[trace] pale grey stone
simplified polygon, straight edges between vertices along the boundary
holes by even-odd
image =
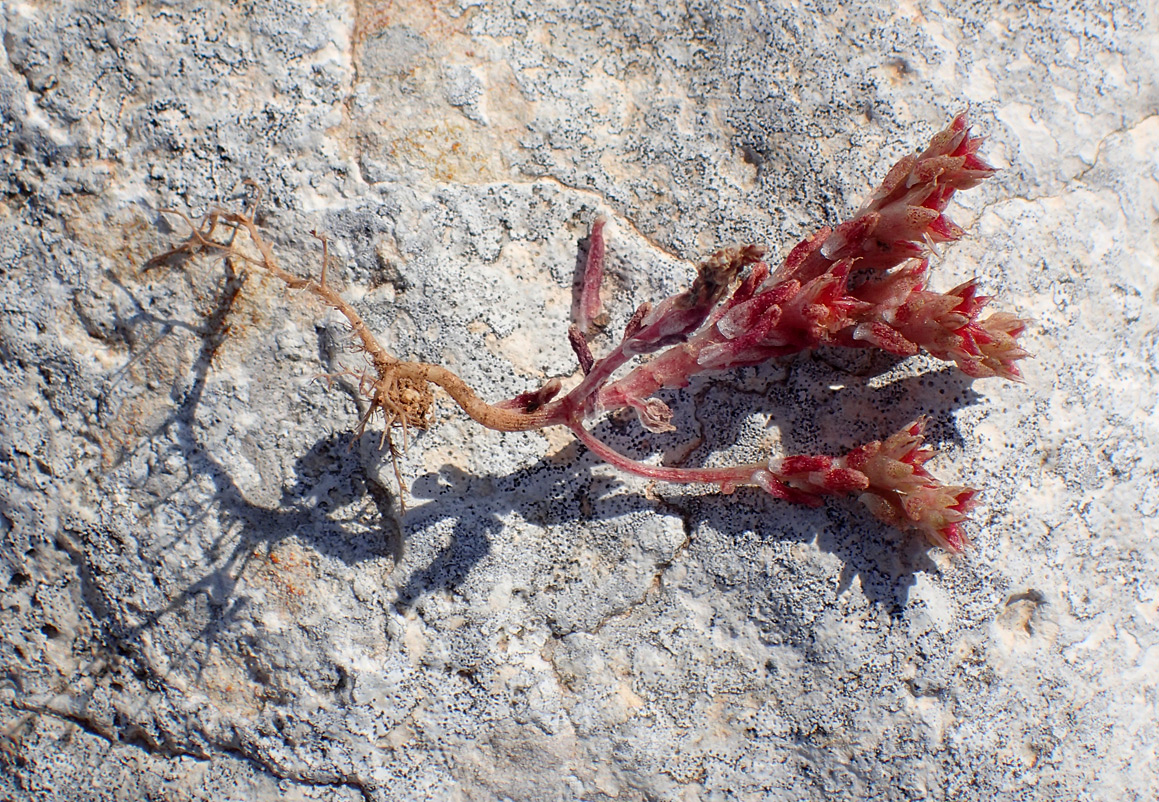
[[[1159,209],[1159,50],[1152,7],[1087,3],[1064,9],[984,4],[510,2],[506,3],[5,3],[0,84],[0,790],[11,799],[640,799],[1154,799],[1158,793],[1159,587],[1156,549]],[[597,214],[609,221],[608,310],[616,332],[639,304],[687,284],[693,260],[734,241],[764,241],[776,253],[855,209],[888,167],[967,106],[1002,172],[953,206],[971,236],[947,250],[933,280],[942,289],[978,274],[996,306],[1033,316],[1026,384],[966,380],[928,357],[900,363],[828,352],[697,382],[669,399],[681,431],[649,436],[633,421],[598,424],[626,452],[694,462],[788,450],[833,451],[885,435],[919,414],[930,414],[939,475],[985,489],[968,556],[955,560],[872,521],[853,503],[799,510],[742,491],[728,498],[620,476],[563,436],[485,432],[442,402],[432,431],[412,434],[401,461],[406,512],[374,430],[356,440],[355,381],[315,380],[359,364],[337,316],[251,272],[238,292],[218,259],[143,268],[187,232],[159,209],[239,208],[250,179],[263,189],[260,223],[287,268],[305,274],[321,264],[312,228],[329,235],[333,276],[389,349],[449,365],[492,400],[576,371],[565,337],[578,244]]]

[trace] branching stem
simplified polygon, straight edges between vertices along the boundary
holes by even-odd
[[[885,440],[872,442],[837,457],[801,455],[721,468],[658,467],[625,456],[596,437],[583,424],[600,412],[630,407],[651,432],[673,431],[673,412],[653,393],[686,386],[693,375],[753,365],[819,346],[875,347],[903,356],[923,351],[954,362],[969,376],[1020,379],[1017,361],[1028,355],[1017,342],[1027,324],[1009,312],[979,316],[987,301],[972,280],[944,294],[927,290],[929,255],[934,245],[959,239],[963,231],[942,214],[955,192],[973,187],[994,171],[976,155],[982,140],[971,135],[964,113],[933,139],[927,149],[898,163],[854,218],[832,229],[824,228],[797,245],[774,272],[763,260],[765,248],[752,245],[722,249],[698,266],[696,278],[687,290],[636,309],[619,341],[602,359],[593,357],[586,336],[602,312],[600,293],[606,247],[602,217],[592,226],[586,263],[580,280],[569,339],[585,376],[558,400],[559,379],[496,404],[487,403],[457,374],[439,365],[397,359],[379,344],[358,312],[327,284],[329,248],[322,236],[323,262],[319,280],[300,278],[283,269],[249,213],[211,211],[198,224],[176,211],[192,228],[188,240],[150,263],[181,253],[218,252],[260,268],[293,289],[306,290],[343,315],[373,371],[361,384],[368,403],[359,431],[379,412],[386,421],[382,439],[389,444],[392,429],[428,428],[434,399],[430,385],[440,386],[469,417],[491,429],[510,433],[564,425],[598,457],[629,473],[664,482],[713,484],[728,494],[741,485],[755,485],[776,498],[817,505],[821,496],[857,494],[875,516],[900,527],[920,530],[934,543],[959,552],[968,541],[959,527],[973,503],[973,489],[943,485],[922,467],[933,453],[922,445],[924,421],[915,422]],[[233,243],[239,231],[246,231],[259,255],[245,254]],[[654,355],[616,379],[616,372],[637,357]],[[222,222],[233,227],[224,242],[213,235]]]

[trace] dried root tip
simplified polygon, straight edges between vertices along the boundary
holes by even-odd
[[[323,251],[322,260],[322,266],[319,281],[319,287],[326,288],[326,274],[329,261],[328,248],[328,239],[323,235],[312,229],[309,233],[321,242]]]
[[[158,211],[163,215],[172,215],[180,218],[190,228],[190,233],[185,241],[165,252],[148,260],[142,268],[146,271],[163,264],[176,256],[192,256],[213,251],[214,252],[230,254],[233,250],[231,243],[216,241],[213,236],[223,214],[220,210],[210,210],[199,221],[195,221],[182,211],[177,209],[163,208]]]

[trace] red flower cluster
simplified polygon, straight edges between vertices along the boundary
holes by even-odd
[[[906,357],[923,351],[956,364],[968,376],[1022,379],[1016,362],[1029,354],[1016,342],[1027,324],[1005,311],[979,318],[989,299],[978,295],[974,279],[944,294],[926,290],[930,253],[937,244],[958,240],[964,231],[943,213],[956,191],[972,188],[995,171],[976,155],[982,140],[971,134],[964,113],[934,138],[924,152],[901,159],[854,218],[832,229],[824,228],[797,245],[775,271],[760,259],[764,250],[751,247],[720,252],[702,267],[692,290],[647,310],[648,334],[630,326],[624,337],[632,354],[661,350],[654,358],[595,392],[588,413],[631,407],[650,431],[672,431],[672,412],[652,395],[660,389],[685,387],[694,374],[751,365],[820,346],[873,347]],[[872,443],[841,457],[801,456],[785,458],[741,476],[750,466],[741,466],[728,475],[673,469],[662,476],[653,469],[646,474],[671,481],[714,481],[727,491],[740,484],[756,484],[780,499],[815,504],[819,495],[858,493],[877,518],[900,527],[920,530],[934,543],[958,553],[968,542],[960,526],[971,506],[975,490],[943,486],[922,467],[934,452],[920,446],[924,422],[916,422],[884,441]],[[598,293],[598,270],[589,259],[586,306],[594,309],[591,286]],[[604,254],[602,225],[592,229],[592,253]],[[638,473],[640,463],[603,457]],[[720,291],[731,281],[731,292]]]
[[[975,491],[969,488],[943,485],[922,467],[935,452],[923,447],[922,438],[925,420],[918,420],[884,441],[876,441],[857,448],[840,457],[794,456],[772,461],[756,480],[760,486],[775,496],[805,503],[816,504],[819,496],[859,493],[859,498],[880,521],[902,528],[919,530],[933,543],[956,553],[961,552],[969,543],[960,526],[974,504]]]

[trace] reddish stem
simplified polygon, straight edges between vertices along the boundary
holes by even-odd
[[[606,249],[603,233],[606,219],[601,216],[594,221],[590,230],[588,252],[577,307],[575,325],[579,332],[585,335],[590,332],[593,322],[601,313],[600,291],[602,282],[604,260]]]

